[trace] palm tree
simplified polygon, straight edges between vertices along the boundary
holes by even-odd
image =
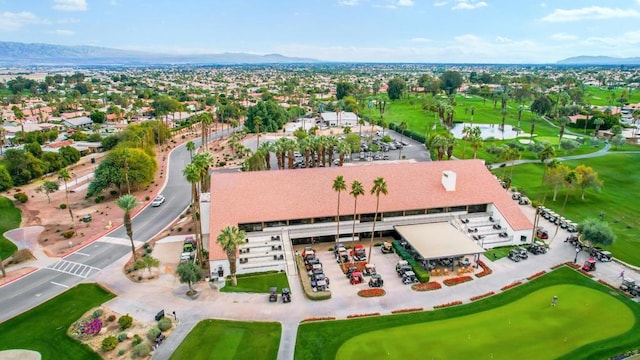
[[[270,153],[274,151],[274,149],[273,144],[267,141],[268,142],[263,142],[259,147],[259,151],[263,152],[266,169],[269,170],[271,169],[270,160]]]
[[[463,148],[462,159],[464,159],[466,154],[466,144],[469,139],[470,139],[473,132],[473,128],[470,126],[464,126],[463,130],[462,131],[462,138]]]
[[[232,286],[237,286],[236,269],[236,256],[239,245],[245,242],[246,235],[244,231],[240,230],[234,226],[223,228],[217,238],[217,242],[226,253],[229,262]]]
[[[339,166],[343,166],[345,157],[351,154],[351,145],[347,142],[343,140],[342,140],[338,142],[339,162]]]
[[[524,108],[521,104],[518,108],[518,126],[516,127],[520,128],[520,125],[523,112]]]
[[[190,155],[190,160],[193,160],[193,153],[195,149],[195,143],[192,141],[188,141],[185,146],[187,147],[185,148],[189,151]]]
[[[213,118],[212,114],[207,112],[204,112],[199,115],[199,119],[201,123],[202,139],[202,143],[201,148],[206,149],[208,138],[208,130],[213,121]]]
[[[502,140],[504,140],[505,121],[505,119],[507,112],[506,108],[503,108],[501,111],[502,118],[501,125]]]
[[[574,187],[578,180],[578,176],[574,170],[570,170],[567,174],[564,179],[564,183],[566,191],[565,197],[562,209],[564,211],[568,198],[570,190]]]
[[[379,209],[379,203],[380,195],[387,195],[388,193],[387,184],[383,177],[379,177],[374,180],[374,184],[371,190],[370,189],[370,194],[374,195],[375,193],[376,199],[376,207],[371,235],[369,251],[368,258],[368,263],[370,263],[375,229],[376,222]]]
[[[354,198],[354,209],[353,213],[352,234],[352,244],[355,240],[355,227],[357,215],[357,198],[360,196],[365,194],[365,192],[364,188],[360,182],[356,180],[354,180],[351,185],[351,189],[350,193]]]
[[[120,197],[116,202],[117,206],[124,211],[123,221],[126,231],[131,243],[131,247],[133,259],[133,262],[135,265],[136,261],[135,246],[133,238],[132,226],[131,215],[131,210],[137,206],[137,201],[134,195],[126,194]]]
[[[398,126],[398,128],[401,132],[401,143],[403,140],[403,136],[408,127],[407,123],[404,121],[402,121]],[[400,147],[398,160],[402,158],[401,154],[402,152],[402,147]]]
[[[260,137],[260,126],[262,125],[262,121],[261,117],[257,116],[254,119],[255,133],[256,131],[257,137],[257,142],[256,149],[259,149]]]
[[[471,143],[471,147],[473,148],[473,159],[476,159],[477,155],[477,150],[483,146],[483,139],[481,135],[481,131],[479,127],[475,126],[473,129],[470,139],[469,139]]]
[[[455,138],[453,137],[446,137],[446,145],[447,151],[446,149],[448,160],[450,160],[453,154],[453,150],[456,143],[457,142]]]
[[[199,229],[201,229],[199,199],[198,184],[201,178],[201,171],[197,164],[192,162],[185,167],[183,174],[188,182],[191,184],[191,210],[192,220],[196,229],[196,255],[198,263],[202,265],[202,242]]]
[[[67,182],[71,179],[71,177],[67,169],[65,168],[64,168],[59,171],[58,175],[58,179],[63,180],[65,187],[65,195],[67,208],[69,212],[70,217],[74,231],[75,233],[75,223],[72,210],[71,208],[71,204],[69,202],[69,191]]]
[[[442,135],[438,134],[433,137],[429,146],[430,150],[435,149],[437,150],[437,158],[438,160],[442,160],[444,156],[446,148],[448,142],[446,137]]]
[[[570,119],[568,117],[564,116],[563,116],[559,118],[560,127],[559,134],[559,142],[561,142],[564,134],[566,125],[570,122]]]
[[[338,195],[337,200],[337,223],[336,242],[338,241],[340,234],[339,225],[340,227],[340,197],[341,191],[345,191],[346,189],[346,183],[343,176],[342,175],[338,175],[334,180],[333,184],[332,189],[337,192]]]
[[[600,128],[605,122],[602,118],[596,118],[594,121],[595,128],[595,132],[594,136],[598,137],[597,136],[598,132]]]
[[[589,121],[589,117],[591,113],[591,105],[589,104],[587,104],[586,108],[587,112],[586,116],[584,132],[586,135],[587,131],[587,126]]]

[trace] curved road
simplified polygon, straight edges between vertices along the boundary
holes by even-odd
[[[91,277],[104,268],[124,256],[131,251],[131,245],[123,227],[118,227],[105,236],[66,256],[57,262],[45,268],[40,269],[24,277],[0,287],[0,322],[5,321],[49,299],[58,295],[67,289]],[[176,219],[186,208],[190,201],[190,186],[182,175],[182,171],[190,161],[190,156],[184,144],[172,150],[169,159],[166,182],[162,192],[166,199],[165,203],[159,207],[148,206],[139,212],[132,221],[134,237],[138,245],[148,241]],[[212,140],[223,136],[224,132],[217,132],[211,135]],[[198,147],[201,142],[199,138],[193,140]]]

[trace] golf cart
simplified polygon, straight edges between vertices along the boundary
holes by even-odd
[[[547,251],[547,249],[543,242],[536,241],[532,243],[529,248],[529,252],[533,253],[534,255],[545,254]]]
[[[277,296],[278,298],[277,291],[277,287],[270,287],[269,300],[269,302],[277,302]]]
[[[315,290],[316,291],[326,291],[329,285],[329,279],[323,274],[315,274],[311,279],[311,285]]]
[[[340,246],[334,250],[334,253],[337,263],[346,263],[350,261],[348,252],[347,251],[344,247]]]
[[[306,247],[302,254],[302,256],[306,264],[307,262],[316,258],[314,250],[307,250]]]
[[[509,251],[508,258],[515,262],[519,262],[521,259],[519,250],[515,249],[512,249]]]
[[[531,201],[526,197],[521,197],[518,201],[519,205],[530,205],[531,203]]]
[[[527,249],[521,246],[515,249],[519,251],[519,254],[520,258],[524,260],[524,259],[528,259],[528,256]]]
[[[612,256],[610,252],[598,247],[591,248],[590,255],[594,257],[599,261],[604,262],[609,262],[612,260]]]
[[[320,265],[320,267],[322,266],[320,260],[317,258],[312,259],[307,261],[305,261],[305,267],[307,271],[309,271],[316,265]]]
[[[383,286],[383,282],[382,278],[380,274],[375,274],[373,275],[372,275],[368,283],[369,287],[381,287]]]
[[[416,276],[415,272],[414,272],[411,270],[404,272],[402,276],[402,280],[403,284],[407,285],[408,284],[418,283],[419,282]]]
[[[515,200],[519,200],[523,197],[522,196],[520,192],[514,192],[512,195],[512,199]]]
[[[363,245],[361,244],[356,244],[354,248],[351,252],[351,256],[353,257],[353,261],[355,262],[362,261],[366,261],[367,257],[366,255],[366,251]]]
[[[471,263],[469,259],[465,257],[462,257],[464,258],[458,260],[458,263],[457,263],[459,267],[466,267],[471,265]]]
[[[536,233],[536,237],[542,239],[547,239],[549,238],[548,231],[542,228],[543,227],[538,227]]]
[[[375,265],[373,264],[366,264],[363,273],[364,276],[371,276],[377,274]]]
[[[195,251],[196,249],[196,242],[193,236],[186,236],[183,243],[183,252],[188,252]]]
[[[620,286],[620,290],[626,292],[627,292],[632,296],[636,296],[640,295],[640,286],[636,284],[634,280],[630,278],[624,278],[622,283]]]
[[[291,293],[289,288],[284,288],[283,287],[281,296],[282,300],[283,303],[287,303],[291,302]]]
[[[582,248],[582,244],[580,241],[578,236],[573,234],[571,235],[570,235],[566,238],[565,242],[567,242],[573,246]]]
[[[381,251],[383,254],[387,254],[395,252],[394,251],[392,245],[390,242],[384,242],[381,247]]]
[[[400,261],[399,260],[396,266],[396,271],[398,275],[398,276],[402,276],[405,272],[410,271],[412,271],[412,268],[405,259]]]
[[[312,276],[314,275],[323,273],[323,268],[321,263],[316,263],[318,264],[314,264],[309,271],[309,275]]]
[[[364,278],[361,272],[359,271],[354,271],[351,275],[350,280],[350,284],[353,285],[359,284],[364,282]]]
[[[592,257],[590,257],[590,258],[586,260],[581,269],[586,272],[595,271],[596,269],[596,259]]]
[[[353,272],[358,271],[358,268],[355,266],[349,266],[346,271],[346,277],[349,278],[350,278]]]

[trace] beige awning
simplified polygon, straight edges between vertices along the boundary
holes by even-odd
[[[447,222],[424,224],[400,226],[395,226],[395,230],[408,242],[414,247],[423,258],[428,259],[433,259],[449,257],[453,257],[472,254],[483,253],[486,251],[463,233]]]

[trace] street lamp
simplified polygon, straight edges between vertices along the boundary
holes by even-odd
[[[580,251],[580,247],[576,247],[575,249],[575,253],[574,264],[577,264],[577,260],[578,254],[579,254],[581,250]]]

